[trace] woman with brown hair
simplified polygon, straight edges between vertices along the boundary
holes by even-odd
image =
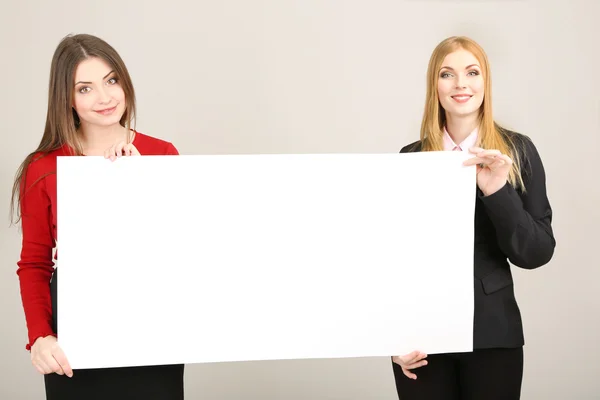
[[[90,35],[83,34],[65,37],[59,44],[54,54],[51,65],[47,114],[44,132],[38,148],[26,157],[17,173],[13,188],[12,211],[17,207],[23,237],[21,255],[17,270],[28,333],[28,342],[26,348],[30,350],[32,363],[37,370],[44,375],[47,400],[140,399],[183,400],[183,365],[95,369],[73,371],[57,340],[58,334],[56,323],[56,288],[57,274],[55,269],[57,233],[56,160],[57,156],[103,156],[113,161],[120,156],[149,155],[177,155],[178,151],[171,143],[146,135],[131,128],[136,109],[134,89],[126,66],[114,48],[101,39]]]
[[[392,356],[397,392],[401,400],[514,400],[520,398],[523,369],[523,352],[524,338],[521,317],[514,292],[510,263],[524,269],[535,269],[551,261],[556,243],[551,225],[552,210],[547,197],[545,171],[539,154],[531,139],[524,135],[501,127],[493,120],[490,65],[484,50],[474,41],[465,37],[450,37],[441,42],[434,50],[428,66],[426,102],[419,140],[402,148],[401,153],[424,151],[470,151],[471,157],[463,164],[477,168],[477,193],[475,214],[474,273],[474,352],[426,355],[418,350],[403,356]]]

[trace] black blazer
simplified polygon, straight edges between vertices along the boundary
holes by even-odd
[[[546,192],[545,171],[540,157],[535,146],[527,136],[509,131],[503,131],[503,135],[510,135],[518,144],[521,172],[526,190],[525,194],[508,184],[495,193],[487,197],[477,188],[477,194],[474,221],[475,225],[474,262],[474,349],[519,347],[524,344],[523,328],[520,311],[514,294],[513,281],[509,262],[518,267],[526,269],[534,269],[544,265],[552,259],[556,243],[551,225],[552,211]],[[400,153],[415,152],[421,151],[421,142],[417,141],[402,148]]]

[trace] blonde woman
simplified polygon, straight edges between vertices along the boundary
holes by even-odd
[[[402,148],[400,153],[426,151],[468,151],[473,155],[464,165],[477,165],[477,192],[475,218],[474,271],[475,306],[474,315],[474,352],[464,353],[427,355],[418,350],[406,355],[391,357],[398,395],[401,400],[514,400],[520,398],[522,380],[524,335],[520,312],[513,289],[513,280],[509,263],[524,269],[535,269],[548,263],[553,256],[555,245],[552,226],[552,211],[546,192],[545,171],[539,153],[531,140],[525,135],[502,128],[493,120],[490,66],[484,50],[474,41],[465,37],[450,37],[441,42],[434,50],[428,66],[426,101],[419,140]],[[439,207],[444,207],[442,195]]]

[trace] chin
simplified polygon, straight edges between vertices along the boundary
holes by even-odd
[[[122,117],[122,115],[116,115],[114,116],[106,117],[102,117],[94,116],[94,118],[89,118],[91,119],[87,121],[90,125],[94,125],[104,127],[113,126],[111,125],[119,124]]]
[[[446,112],[450,114],[458,117],[462,117],[466,116],[471,115],[478,112],[479,108],[468,107],[457,107],[453,105],[450,106],[446,108],[444,108]]]
[[[453,112],[451,113],[457,116],[464,117],[476,114],[478,110],[479,109],[476,109],[472,110],[456,110]]]

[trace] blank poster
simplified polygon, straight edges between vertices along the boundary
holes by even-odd
[[[163,364],[311,358],[371,357],[401,355],[417,349],[429,353],[471,351],[473,338],[473,257],[476,168],[461,165],[468,156],[460,151],[401,154],[317,154],[157,156],[123,157],[112,162],[101,157],[59,157],[58,162],[58,240],[60,278],[58,282],[58,339],[73,368],[91,368]]]

